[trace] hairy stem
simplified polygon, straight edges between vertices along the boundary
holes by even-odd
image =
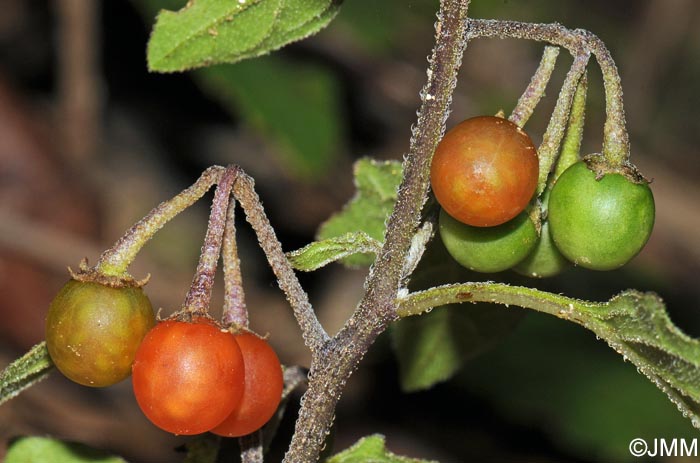
[[[532,115],[537,105],[545,93],[545,90],[556,64],[557,58],[560,51],[558,47],[547,46],[544,50],[540,63],[531,80],[528,86],[519,99],[517,104],[508,119],[520,127],[523,127]]]
[[[550,179],[550,185],[569,167],[580,159],[580,155],[585,119],[585,109],[587,89],[587,76],[585,72],[580,80],[575,94],[570,113],[566,134],[562,144],[561,152],[557,161],[554,172]]]
[[[218,182],[225,169],[220,166],[212,166],[206,170],[194,184],[171,199],[162,203],[149,212],[146,216],[134,225],[110,248],[101,255],[95,267],[98,272],[111,276],[121,277],[126,275],[127,269],[143,246],[169,221],[181,212],[193,204],[205,194],[211,187]]]
[[[567,48],[574,56],[580,55],[580,51],[588,51],[596,57],[602,72],[604,84],[606,103],[606,118],[602,153],[610,167],[620,167],[627,163],[630,151],[629,140],[626,126],[620,77],[613,59],[602,41],[592,33],[583,29],[571,30],[557,23],[547,24],[536,24],[513,21],[469,19],[468,38],[485,37],[514,38],[542,41]]]
[[[230,196],[233,184],[240,170],[237,166],[226,169],[218,184],[212,204],[211,211],[204,243],[201,250],[200,259],[192,283],[183,303],[183,309],[193,312],[207,313],[209,308],[216,271],[217,264],[220,256]]]
[[[621,80],[616,65],[604,43],[596,36],[586,30],[578,30],[586,38],[590,49],[595,56],[602,71],[606,103],[606,118],[604,129],[603,155],[609,164],[616,167],[620,167],[627,163],[630,155],[630,147],[629,138],[626,126]]]
[[[429,168],[433,153],[443,134],[458,70],[466,43],[466,33],[468,0],[443,0],[436,25],[436,43],[429,61],[428,80],[421,93],[422,102],[417,122],[412,134],[409,152],[404,163],[404,178],[399,188],[396,205],[388,221],[384,245],[367,278],[365,295],[357,309],[326,349],[313,356],[309,378],[309,388],[303,397],[294,435],[284,462],[316,462],[333,419],[335,407],[340,397],[343,386],[375,339],[396,317],[395,299],[399,289],[406,257],[419,222],[421,208],[426,200],[429,183]]]
[[[260,429],[248,435],[243,436],[238,439],[241,450],[241,463],[263,463],[263,450],[262,433]]]
[[[311,350],[312,354],[320,352],[330,339],[318,320],[309,301],[308,296],[299,282],[290,263],[284,253],[281,245],[265,213],[259,198],[255,191],[253,179],[242,172],[238,177],[233,188],[235,197],[241,205],[249,222],[256,234],[259,243],[264,252],[281,288],[292,307],[296,319],[300,326],[305,344]]]
[[[222,318],[222,322],[225,326],[234,324],[244,328],[248,328],[248,315],[245,302],[245,298],[242,281],[241,266],[237,250],[235,222],[235,214],[236,202],[232,199],[228,208],[226,225],[224,233],[222,254],[224,278],[225,296]]]
[[[565,133],[578,83],[585,72],[590,56],[588,52],[583,52],[574,57],[574,61],[566,77],[559,95],[541,144],[538,150],[539,166],[539,174],[537,194],[540,195],[545,189],[549,175],[559,154],[561,143]]]
[[[531,288],[515,286],[500,283],[484,282],[472,282],[468,283],[444,285],[426,290],[412,293],[397,300],[399,317],[418,315],[438,306],[452,303],[473,302],[489,302],[507,305],[514,305],[539,311],[565,319],[572,320],[576,314],[576,306],[583,305],[590,307],[602,307],[606,304],[587,302]]]

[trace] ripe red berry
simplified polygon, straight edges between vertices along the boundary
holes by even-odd
[[[530,138],[521,128],[506,119],[490,116],[481,116],[465,120],[447,132],[435,151],[431,167],[431,185],[438,202],[452,217],[465,224],[480,227],[495,226],[507,222],[522,212],[530,201],[536,189],[538,177],[538,160],[535,147]]]
[[[147,334],[138,350],[133,366],[133,386],[136,399],[143,412],[153,424],[171,433],[189,435],[205,432],[221,423],[240,403],[244,388],[244,366],[241,351],[233,336],[210,322],[195,319],[193,323],[170,320],[161,322]]]
[[[242,399],[240,405],[220,424],[211,430],[212,433],[228,437],[236,437],[250,434],[263,426],[274,414],[280,402],[283,388],[283,376],[280,361],[271,346],[263,339],[254,334],[248,333],[244,333],[234,336],[242,352],[245,368],[245,385]]]

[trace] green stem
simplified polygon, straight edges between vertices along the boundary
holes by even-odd
[[[201,198],[211,187],[218,182],[225,169],[220,166],[212,166],[206,170],[194,184],[171,199],[162,203],[149,212],[146,216],[134,225],[110,248],[101,255],[95,267],[98,272],[104,275],[119,277],[127,276],[127,269],[143,246],[170,220]]]
[[[543,53],[540,63],[531,80],[528,86],[519,99],[517,104],[508,119],[517,125],[522,128],[527,122],[533,113],[537,105],[545,93],[546,88],[556,64],[560,49],[558,47],[546,46]]]
[[[586,38],[590,49],[595,56],[602,71],[606,104],[606,118],[604,129],[603,155],[610,166],[621,167],[627,163],[630,156],[630,146],[625,117],[622,86],[617,67],[605,44],[596,36],[586,30],[576,30]]]
[[[585,121],[585,111],[587,88],[587,76],[585,72],[579,82],[572,105],[565,137],[562,144],[561,152],[557,161],[553,174],[550,178],[550,186],[570,166],[579,161]]]
[[[582,75],[584,74],[590,57],[589,53],[585,52],[575,56],[573,64],[568,72],[559,95],[541,144],[538,150],[539,166],[539,173],[537,195],[539,196],[545,189],[549,175],[559,154],[561,144],[566,128],[575,93]]]
[[[585,306],[589,310],[599,307],[605,307],[605,303],[594,303],[575,299],[527,287],[513,286],[501,283],[481,282],[471,282],[462,284],[450,284],[412,293],[397,300],[399,308],[398,313],[400,317],[418,315],[441,305],[466,302],[490,302],[506,305],[514,305],[550,314],[560,318],[580,322],[587,317],[577,308]]]

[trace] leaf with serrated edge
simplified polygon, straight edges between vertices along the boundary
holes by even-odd
[[[23,437],[14,441],[9,447],[4,462],[9,463],[32,463],[36,462],[73,463],[127,463],[124,459],[110,455],[104,451],[95,449],[79,443],[66,442],[56,439],[44,437]]]
[[[402,175],[402,165],[396,161],[390,161],[382,162],[366,158],[356,162],[354,168],[355,183],[357,190],[355,196],[344,206],[343,210],[335,214],[320,226],[317,239],[322,240],[343,235],[347,233],[362,231],[379,242],[383,242],[385,230],[385,222],[392,210],[397,196],[397,191]],[[374,260],[374,256],[366,254],[358,254],[342,259],[343,263],[350,266],[369,266]]]
[[[53,365],[48,353],[45,341],[34,346],[23,356],[16,360],[5,368],[0,374],[0,404],[16,396],[24,390],[47,377]]]
[[[213,64],[236,61],[239,56],[254,48],[267,38],[281,10],[281,0],[247,0],[243,2],[236,0],[195,0],[178,12],[162,11],[158,16],[148,46],[148,63],[150,70],[162,72],[175,72]]]
[[[328,264],[349,256],[360,253],[372,253],[376,254],[381,248],[381,243],[362,232],[356,232],[320,241],[316,241],[300,249],[287,253],[287,256],[295,269],[303,271],[313,271]]]
[[[432,460],[415,459],[396,455],[388,451],[385,446],[385,438],[381,435],[375,434],[361,439],[351,447],[329,458],[325,463],[438,463]]]

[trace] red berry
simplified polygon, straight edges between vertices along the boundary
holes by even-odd
[[[275,352],[265,340],[251,333],[244,333],[234,336],[243,354],[245,369],[245,386],[241,403],[223,422],[211,430],[212,433],[228,437],[236,437],[249,434],[261,428],[274,414],[280,402],[283,388],[283,376],[280,362]]]
[[[244,388],[244,363],[240,348],[231,334],[204,320],[196,320],[192,323],[171,320],[160,323],[147,334],[138,350],[133,366],[133,386],[136,399],[143,412],[153,424],[171,433],[189,435],[205,432],[221,423],[240,403]]]
[[[447,132],[435,151],[431,167],[431,182],[433,191],[440,205],[454,218],[465,224],[480,227],[495,226],[507,222],[522,212],[530,201],[536,189],[538,178],[538,160],[535,147],[528,135],[519,127],[506,119],[490,116],[481,116],[465,120]]]

